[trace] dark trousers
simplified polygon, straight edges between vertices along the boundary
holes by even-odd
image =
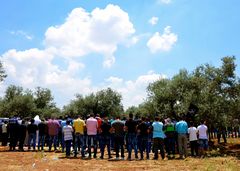
[[[197,140],[193,141],[190,141],[191,155],[192,156],[194,156],[194,151],[195,153],[195,155],[198,156],[198,145]]]
[[[175,152],[175,138],[173,137],[167,137],[166,140],[166,153],[167,151],[168,155],[173,154],[174,156]]]
[[[140,136],[139,139],[140,141],[139,148],[141,156],[141,159],[143,159],[143,154],[146,149],[146,157],[149,158],[149,154],[150,150],[149,152],[147,147],[148,143],[148,137],[146,136]]]
[[[91,144],[93,140],[94,152],[94,158],[96,158],[97,150],[97,139],[96,135],[88,135],[88,149],[89,157],[91,157]]]
[[[153,145],[154,155],[154,159],[158,159],[158,150],[160,150],[161,156],[163,160],[165,156],[164,149],[164,139],[162,138],[153,138]]]
[[[19,138],[19,150],[23,151],[24,149],[23,150],[24,144],[24,143],[26,135],[21,135]]]
[[[132,150],[133,148],[134,150],[135,156],[136,158],[138,153],[137,142],[137,137],[135,133],[129,133],[127,136],[128,145],[127,143],[128,152],[128,158],[131,158]]]
[[[18,135],[14,132],[10,132],[10,150],[15,150],[16,144],[17,146]]]
[[[2,146],[6,146],[8,141],[8,134],[6,133],[2,133]]]
[[[71,146],[72,140],[66,140],[65,143],[66,147],[65,145],[66,149],[66,157],[69,157],[70,155]]]
[[[83,135],[79,133],[75,133],[75,137],[74,152],[75,156],[77,156],[77,151],[80,146],[81,148],[81,154],[83,158],[85,155],[84,153],[85,149],[84,135]]]
[[[114,138],[115,145],[116,155],[117,159],[119,156],[119,152],[121,148],[121,157],[124,158],[124,146],[123,148],[124,142],[124,137],[120,137],[116,136]]]
[[[105,156],[104,155],[104,151],[106,146],[107,146],[107,150],[109,158],[111,157],[110,146],[110,136],[106,135],[100,135],[99,140],[100,145],[101,157]]]
[[[49,151],[51,151],[52,145],[53,142],[54,144],[54,150],[57,150],[57,141],[58,135],[49,135]]]
[[[39,135],[38,145],[38,149],[39,151],[41,146],[41,150],[44,150],[45,140],[45,135]]]

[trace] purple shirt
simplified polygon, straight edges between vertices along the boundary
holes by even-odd
[[[60,125],[58,121],[54,119],[55,120],[49,119],[47,124],[48,128],[48,133],[51,137],[52,136],[58,135],[58,130],[59,132]]]

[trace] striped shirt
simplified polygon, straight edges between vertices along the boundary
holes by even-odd
[[[72,136],[73,130],[72,126],[68,125],[67,125],[63,127],[64,141],[71,140],[73,139],[73,134]]]

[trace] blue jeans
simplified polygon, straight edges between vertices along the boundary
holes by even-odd
[[[67,140],[66,142],[65,140],[66,150],[66,157],[70,156],[70,153],[72,140]]]
[[[41,150],[45,149],[44,148],[45,142],[45,135],[39,135],[38,146],[38,150],[40,150],[40,146],[41,146]]]
[[[81,133],[76,133],[75,136],[74,152],[75,156],[77,156],[77,151],[78,147],[82,146],[81,147],[81,154],[83,158],[85,156],[84,152],[85,148],[84,135],[80,134]]]
[[[134,149],[135,155],[136,157],[138,153],[137,142],[137,138],[135,133],[128,133],[127,137],[128,139],[128,158],[131,158],[132,149]]]
[[[149,152],[150,152],[148,148],[147,149],[148,141],[148,137],[146,136],[139,136],[140,143],[138,144],[140,144],[139,147],[140,152],[141,156],[141,159],[143,159],[143,154],[146,149],[146,157],[149,158]]]
[[[111,155],[110,148],[110,136],[106,135],[100,135],[99,137],[100,149],[101,153],[101,157],[105,156],[104,155],[104,151],[106,146],[107,146],[107,148],[109,159]]]
[[[34,133],[30,133],[28,139],[28,149],[32,148],[31,147],[31,141],[32,143],[33,148],[35,151],[36,143],[36,134]]]
[[[49,135],[49,151],[51,151],[52,145],[53,142],[54,144],[54,150],[58,149],[57,148],[57,139],[58,135]]]
[[[91,143],[93,140],[94,152],[94,158],[96,158],[97,150],[97,136],[95,135],[88,135],[88,149],[89,157],[91,157]]]

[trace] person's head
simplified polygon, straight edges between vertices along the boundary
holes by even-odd
[[[144,117],[141,118],[142,122],[145,122],[146,118]]]
[[[190,120],[189,126],[192,127],[194,126],[194,123],[191,121]]]
[[[120,118],[119,114],[117,117],[116,115],[116,120],[119,120]]]
[[[67,120],[66,123],[68,125],[70,125],[70,120]]]
[[[25,120],[22,120],[22,123],[20,124],[24,125],[25,124]]]
[[[206,124],[206,121],[202,119],[200,122],[202,124]]]
[[[108,118],[109,117],[105,116],[103,118],[105,122],[108,122]]]
[[[159,116],[155,116],[155,121],[159,121],[160,119],[160,117]]]
[[[129,113],[129,119],[133,119],[133,113]]]
[[[94,113],[92,113],[91,112],[90,117],[94,117]]]
[[[35,120],[33,119],[31,119],[30,122],[32,124],[34,124]]]

